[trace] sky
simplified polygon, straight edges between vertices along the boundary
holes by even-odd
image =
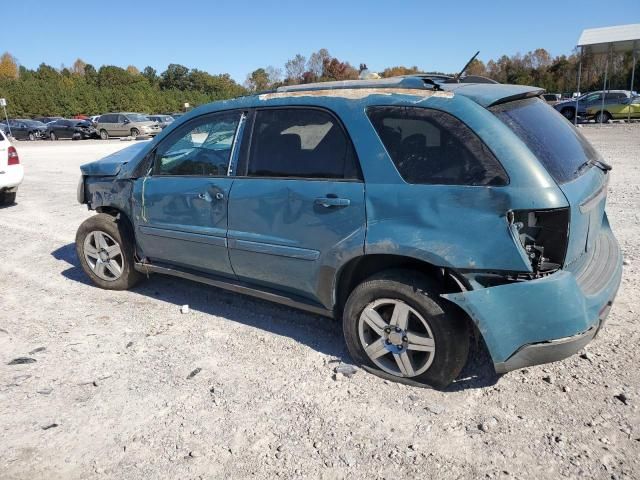
[[[35,68],[43,62],[55,67],[70,66],[78,57],[98,68],[104,64],[143,68],[149,64],[160,73],[172,62],[214,73],[228,73],[239,82],[243,82],[250,71],[270,65],[282,68],[288,59],[299,53],[307,57],[319,48],[327,48],[332,55],[355,66],[365,63],[372,72],[394,65],[417,66],[426,71],[456,72],[479,49],[481,61],[544,47],[553,55],[571,53],[582,30],[588,28],[640,22],[640,2],[636,0],[568,0],[454,1],[301,0],[276,2],[241,0],[223,2],[186,0],[49,2],[38,0],[11,2],[11,13],[0,26],[0,52],[9,51],[26,68]]]

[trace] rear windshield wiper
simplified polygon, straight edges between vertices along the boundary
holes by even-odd
[[[576,176],[580,174],[584,170],[588,168],[593,165],[599,168],[606,173],[611,170],[612,170],[612,166],[602,160],[596,159],[589,159],[583,163],[575,170],[574,175]]]

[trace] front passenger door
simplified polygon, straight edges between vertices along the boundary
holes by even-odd
[[[153,155],[153,165],[151,174],[136,181],[134,188],[134,214],[138,244],[143,255],[155,263],[166,263],[233,277],[227,250],[227,202],[233,179],[228,176],[229,165],[234,155],[236,134],[244,116],[242,112],[235,111],[206,115],[195,119],[181,126],[159,144]]]

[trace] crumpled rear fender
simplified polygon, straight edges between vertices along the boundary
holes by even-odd
[[[593,312],[575,279],[574,275],[565,270],[543,278],[457,293],[443,295],[443,297],[455,303],[465,311],[477,326],[484,339],[495,365],[505,361],[522,346],[576,335],[587,330],[598,322],[597,310]]]

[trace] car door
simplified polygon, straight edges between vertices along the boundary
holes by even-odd
[[[152,154],[153,165],[148,175],[136,181],[133,195],[136,236],[142,254],[154,263],[166,263],[226,276],[233,276],[227,250],[227,202],[233,179],[228,176],[228,167],[234,153],[236,133],[245,115],[238,111],[204,115],[192,120],[173,132],[159,144]]]
[[[58,138],[69,138],[69,128],[68,126],[70,122],[67,120],[57,120],[52,124],[53,128],[52,129]]]
[[[364,249],[365,221],[364,186],[351,141],[338,119],[330,112],[314,108],[257,109],[253,122],[250,148],[244,155],[229,198],[229,253],[234,271],[238,278],[261,286],[282,290],[326,304],[326,285],[340,262],[354,252],[362,253]]]

